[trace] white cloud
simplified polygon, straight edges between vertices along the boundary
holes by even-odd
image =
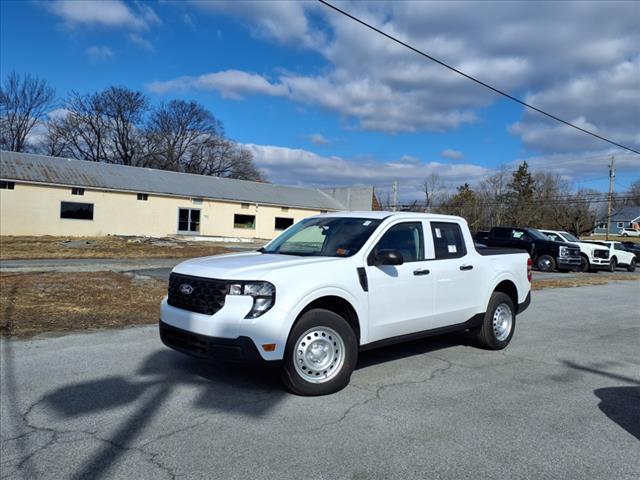
[[[414,157],[404,156],[397,160],[385,162],[373,159],[347,159],[336,156],[322,156],[308,150],[266,145],[244,144],[243,146],[253,153],[256,166],[263,171],[268,178],[279,183],[298,185],[310,185],[319,187],[361,185],[372,185],[382,191],[388,190],[393,181],[398,181],[402,198],[411,200],[421,197],[421,184],[429,174],[437,172],[444,181],[453,187],[465,182],[475,183],[492,171],[487,168],[471,164],[448,164],[436,162],[423,162]]]
[[[309,136],[309,140],[315,145],[325,145],[329,143],[330,143],[328,139],[321,134],[319,133],[315,133]]]
[[[94,62],[101,62],[110,61],[115,58],[115,54],[112,49],[106,46],[91,46],[84,50],[89,59]]]
[[[153,82],[146,87],[153,92],[162,94],[171,91],[185,91],[194,89],[203,90],[217,90],[224,98],[240,99],[249,94],[261,94],[278,96],[287,95],[287,87],[282,84],[273,84],[260,75],[236,70],[225,71],[197,76],[185,76],[172,80],[163,82],[159,81]]]
[[[135,44],[142,49],[152,52],[154,49],[153,44],[147,39],[136,33],[130,33],[128,36],[131,42]]]
[[[438,58],[501,89],[520,95],[529,92],[526,98],[570,119],[580,119],[613,136],[618,135],[618,127],[624,120],[611,124],[612,114],[626,120],[638,111],[635,101],[618,101],[621,91],[633,94],[634,90],[607,89],[604,77],[623,75],[624,65],[639,55],[640,31],[637,27],[637,6],[631,2],[561,2],[540,4],[517,2],[432,2],[345,2],[341,7]],[[409,131],[441,131],[478,121],[478,109],[493,103],[496,95],[464,78],[433,63],[317,3],[263,2],[194,2],[195,8],[212,13],[237,16],[258,36],[279,43],[313,50],[325,59],[326,64],[320,72],[304,74],[281,73],[277,80],[255,79],[252,88],[224,85],[224,95],[237,98],[252,94],[285,96],[295,102],[319,107],[337,113],[360,128],[391,133]],[[544,123],[540,118],[524,114],[522,130],[512,126],[512,132],[522,136],[526,146],[543,151],[546,135],[529,135],[533,120]],[[594,84],[588,95],[570,95],[561,105],[550,98],[554,91],[580,82]],[[571,141],[564,148],[593,149],[587,138],[584,144]],[[190,88],[198,88],[198,82],[190,82]],[[168,90],[172,80],[163,82]],[[636,81],[635,96],[640,91]]]
[[[444,158],[446,158],[452,160],[461,160],[464,156],[463,152],[459,151],[460,150],[449,149],[445,149],[439,154]]]
[[[130,6],[119,0],[94,0],[90,1],[58,0],[45,5],[49,10],[63,19],[68,26],[87,25],[87,26],[98,25],[106,27],[121,27],[137,29],[146,29],[153,25],[162,23],[160,19],[151,7],[142,3],[136,3]]]

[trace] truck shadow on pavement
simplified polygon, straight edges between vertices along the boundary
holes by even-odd
[[[193,404],[196,409],[209,411],[213,414],[220,412],[231,412],[260,419],[288,394],[280,386],[277,373],[272,369],[205,363],[174,352],[161,350],[149,355],[140,366],[135,375],[109,377],[62,387],[44,396],[41,403],[60,418],[68,420],[83,416],[104,413],[117,408],[127,409],[126,414],[116,431],[105,438],[93,436],[105,445],[85,462],[72,478],[83,479],[90,478],[95,479],[104,478],[124,453],[129,450],[139,450],[141,454],[151,455],[140,448],[137,441],[143,432],[163,411],[163,406],[170,395],[179,392],[194,397]]]
[[[602,388],[597,389],[593,392],[600,400],[598,407],[607,417],[640,441],[640,380],[620,375],[603,370],[595,366],[583,366],[567,361],[562,362],[569,368],[632,384],[633,386],[622,386]]]

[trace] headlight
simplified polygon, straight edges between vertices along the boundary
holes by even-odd
[[[245,318],[256,318],[264,314],[274,305],[275,299],[275,289],[274,285],[268,282],[241,282],[236,283],[230,283],[228,293],[230,295],[242,295],[251,296],[253,299],[253,304],[252,308]]]
[[[562,246],[560,246],[559,256],[564,257],[569,256],[569,252],[568,247]]]

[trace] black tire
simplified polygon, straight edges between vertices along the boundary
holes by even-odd
[[[290,333],[285,350],[282,376],[282,380],[288,390],[296,394],[306,396],[314,396],[332,394],[346,387],[357,362],[358,352],[358,342],[354,331],[344,318],[334,312],[323,309],[313,309],[304,313],[295,324]],[[337,355],[340,350],[339,365],[333,365],[333,360],[329,357],[326,361],[322,359],[322,363],[314,364],[310,356],[301,353],[298,347],[303,346],[311,350],[314,344],[321,357],[327,355],[326,350],[336,348],[336,352],[331,352],[331,356]],[[323,367],[317,371],[310,368],[318,366]],[[309,333],[307,342],[303,336]],[[303,376],[302,370],[309,373]],[[338,338],[333,337],[337,334]]]
[[[480,347],[491,350],[497,350],[504,349],[510,342],[515,331],[516,321],[516,309],[513,300],[507,294],[500,292],[494,292],[491,297],[481,325],[475,332],[477,342]],[[511,324],[507,335],[503,339],[498,335],[499,329],[494,328],[494,317],[499,314],[497,312],[499,307],[503,308],[506,304],[511,315]]]
[[[612,257],[610,260],[609,271],[611,272],[615,272],[617,267],[617,259],[616,257]]]
[[[627,271],[632,272],[634,272],[636,269],[637,262],[635,258],[633,258],[631,262],[627,267]]]
[[[591,268],[590,263],[587,256],[585,255],[581,255],[581,261],[580,265],[578,269],[579,272],[589,272]]]
[[[556,265],[555,261],[552,256],[546,255],[542,255],[536,259],[536,265],[539,270],[543,272],[550,272],[556,269]]]

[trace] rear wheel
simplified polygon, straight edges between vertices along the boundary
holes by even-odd
[[[287,388],[294,393],[307,396],[331,394],[342,389],[349,383],[351,375],[356,365],[358,352],[356,336],[352,328],[342,317],[331,311],[322,309],[312,309],[302,315],[290,333],[285,352],[282,380]]]
[[[539,270],[543,272],[549,272],[554,271],[556,267],[554,259],[548,255],[542,255],[537,259],[536,264]]]
[[[513,300],[507,294],[500,292],[494,292],[491,297],[487,310],[484,316],[482,325],[476,331],[476,339],[481,347],[492,350],[499,350],[505,348],[510,342],[515,330],[516,320],[515,315],[516,309]]]
[[[634,258],[628,266],[627,269],[630,272],[634,272],[636,268],[637,262],[635,258]]]
[[[609,270],[610,272],[614,272],[616,270],[617,266],[617,259],[616,257],[612,257],[610,261]]]

